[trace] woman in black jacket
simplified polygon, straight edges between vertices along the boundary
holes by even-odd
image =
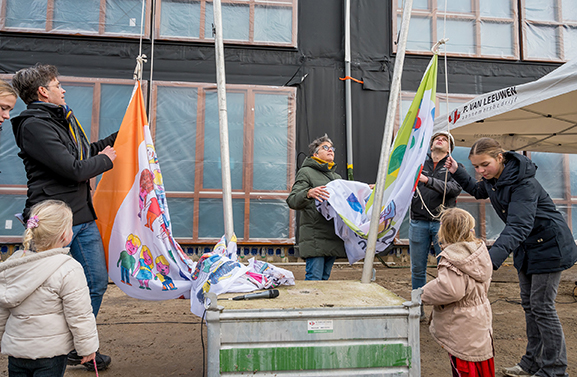
[[[482,138],[475,142],[470,151],[469,158],[477,173],[483,176],[479,182],[474,179],[449,156],[446,166],[463,189],[477,199],[489,198],[494,209],[505,224],[505,228],[490,249],[490,254],[494,269],[498,269],[511,252],[514,256],[514,265],[518,272],[522,305],[525,313],[528,342],[526,352],[517,365],[503,370],[504,374],[510,376],[566,376],[567,356],[563,330],[555,308],[555,300],[562,271],[571,267],[577,261],[577,249],[571,232],[549,195],[535,178],[536,166],[529,158],[514,152],[505,152],[496,140],[489,138]]]

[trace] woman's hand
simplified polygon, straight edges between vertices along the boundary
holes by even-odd
[[[311,189],[307,192],[307,198],[310,198],[318,200],[321,202],[325,201],[323,200],[328,200],[330,196],[329,192],[326,190],[326,186],[319,186]]]
[[[106,155],[111,161],[112,162],[115,160],[116,156],[116,152],[114,148],[109,146],[106,146],[102,151],[98,153],[99,155],[102,154]]]
[[[455,173],[458,168],[458,163],[451,157],[453,156],[448,156],[445,163],[445,167],[448,169],[451,174]]]
[[[81,364],[84,364],[91,361],[95,358],[95,353],[92,353],[92,354],[85,356],[83,356],[81,360]]]

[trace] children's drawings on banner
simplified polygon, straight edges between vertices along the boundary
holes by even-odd
[[[226,245],[224,235],[212,252],[203,254],[197,264],[192,275],[191,302],[191,312],[202,318],[204,311],[204,298],[206,293],[211,292],[217,295],[230,292],[249,292],[260,289],[267,289],[277,287],[281,285],[295,285],[294,275],[289,271],[263,261],[258,261],[252,258],[247,266],[237,261],[237,252],[236,237]]]

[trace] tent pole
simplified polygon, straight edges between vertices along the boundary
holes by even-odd
[[[413,0],[405,0],[405,5],[403,11],[403,15],[392,81],[388,106],[384,133],[377,177],[375,191],[366,251],[362,275],[361,282],[365,284],[369,283],[372,276],[372,269],[376,247],[376,242],[378,234],[379,220],[385,188],[385,181],[392,140],[394,121],[395,121],[401,82],[408,32]]]
[[[213,0],[214,14],[215,50],[217,81],[217,87],[220,145],[221,168],[222,178],[223,202],[224,224],[226,240],[231,241],[234,232],[232,204],[230,162],[227,112],[226,93],[225,70],[222,25],[221,0]]]
[[[353,180],[353,144],[352,139],[353,135],[352,128],[352,110],[351,87],[351,79],[345,79],[345,105],[346,127],[347,158],[347,176],[349,180]],[[351,8],[350,0],[345,0],[344,18],[345,34],[345,77],[351,77],[351,52],[350,11],[350,6]]]

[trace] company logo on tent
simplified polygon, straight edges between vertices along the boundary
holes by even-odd
[[[449,123],[454,124],[459,120],[461,115],[457,108],[455,111],[449,115]]]

